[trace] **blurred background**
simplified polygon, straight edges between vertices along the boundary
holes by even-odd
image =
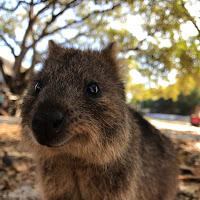
[[[42,62],[45,58],[48,45],[50,39],[66,47],[73,47],[82,49],[89,48],[99,50],[111,42],[116,41],[119,48],[119,58],[123,59],[124,78],[126,86],[127,103],[139,111],[153,124],[161,131],[172,139],[178,152],[178,158],[181,164],[180,183],[177,198],[183,200],[200,199],[200,127],[200,100],[200,0],[113,0],[23,0],[19,1],[13,0],[0,0],[0,133],[0,199],[37,199],[33,186],[35,182],[35,166],[28,154],[18,148],[20,126],[17,125],[20,113],[19,108],[31,77],[42,69]]]

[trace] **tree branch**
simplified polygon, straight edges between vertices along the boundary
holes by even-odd
[[[46,6],[40,10],[39,10],[37,14],[32,18],[30,14],[29,17],[29,24],[26,30],[23,40],[21,45],[21,49],[25,47],[26,40],[28,36],[30,31],[31,31],[34,24],[39,14],[41,13],[50,7],[51,4],[55,1],[57,0],[54,0],[51,2]],[[30,7],[30,11],[32,9],[31,6],[32,8],[32,4]]]
[[[5,38],[5,36],[4,38],[1,34],[0,37],[10,49],[13,55],[16,57],[14,50],[14,48],[9,44]]]
[[[54,0],[49,3],[49,4],[39,11],[38,12],[33,18],[33,13],[29,14],[29,23],[23,38],[23,40],[20,47],[21,48],[21,52],[20,52],[19,56],[16,57],[16,60],[13,67],[14,72],[15,76],[16,79],[18,75],[19,76],[20,71],[21,63],[25,55],[30,47],[27,48],[26,45],[26,41],[30,32],[31,32],[33,26],[36,20],[38,15],[43,11],[49,7],[54,1],[57,1],[55,0]],[[31,1],[30,6],[30,11],[33,12],[33,1]],[[34,47],[36,43],[32,46]]]
[[[137,46],[135,47],[134,48],[129,46],[129,45],[122,49],[121,52],[135,51],[142,51],[141,47],[142,43],[146,40],[146,38],[140,41],[139,42]]]
[[[39,62],[37,58],[38,57],[38,53],[37,53],[35,48],[34,47],[33,52],[32,60],[30,68],[26,70],[25,75],[29,77],[31,77],[29,76],[33,73],[34,69],[34,66]]]
[[[125,48],[119,51],[123,52],[134,51],[141,51],[141,50],[138,46],[134,48],[129,47],[125,47]]]
[[[10,81],[11,81],[11,77],[5,73],[3,66],[3,61],[1,57],[0,58],[0,70],[7,85],[9,85]]]
[[[70,3],[65,5],[65,6],[58,14],[54,15],[52,15],[52,17],[50,21],[46,23],[46,25],[41,35],[43,37],[44,36],[47,29],[57,18],[61,15],[69,8],[74,7],[74,6],[79,4],[81,1],[79,0],[74,0]]]
[[[46,33],[43,31],[43,32],[38,40],[39,40],[43,37],[49,35],[54,34],[54,33],[69,27],[69,26],[80,23],[91,17],[96,14],[104,13],[115,9],[120,6],[120,3],[113,6],[114,7],[104,10],[97,10],[87,15],[80,20],[76,20],[70,23],[69,23],[66,25],[53,30],[53,31]]]
[[[38,38],[39,39],[37,39],[27,48],[32,48],[37,42],[45,36],[52,34],[53,33],[50,33],[46,32],[47,28],[56,20],[58,16],[62,15],[68,8],[74,7],[82,2],[80,1],[82,0],[74,0],[68,4],[66,4],[64,9],[61,10],[58,14],[54,15],[53,14],[51,20],[46,23],[46,25],[41,34]]]
[[[193,24],[197,30],[198,32],[198,36],[200,36],[200,29],[197,25],[196,21],[195,20],[190,14],[188,10],[186,9],[185,4],[183,0],[181,0],[181,5],[185,13],[188,18]]]
[[[93,35],[93,31],[94,33],[101,24],[102,26],[101,22],[98,22],[96,25],[89,29],[89,31],[81,32],[76,35],[72,38],[70,40],[72,41],[78,38],[79,37],[84,35],[85,36],[89,36]],[[109,23],[107,22],[103,24],[105,26]]]
[[[38,11],[38,12],[35,16],[33,20],[34,22],[36,20],[39,15],[47,9],[58,0],[52,0],[51,2],[47,1],[49,2],[45,7]]]
[[[34,5],[33,0],[31,0],[30,7],[29,15],[29,19],[32,19],[34,15]]]
[[[29,5],[29,3],[25,1],[19,1],[15,8],[9,9],[4,7],[3,4],[0,6],[0,10],[9,11],[10,12],[14,12],[20,5],[20,4],[24,3],[28,5]]]
[[[16,79],[19,74],[20,72],[21,63],[24,57],[28,50],[29,49],[34,47],[39,40],[34,40],[34,42],[28,47],[26,47],[26,41],[30,32],[31,32],[32,28],[35,23],[38,16],[47,9],[53,4],[57,1],[56,0],[52,0],[50,3],[48,0],[48,4],[45,7],[38,11],[38,12],[33,18],[32,15],[29,15],[29,24],[26,30],[23,40],[21,44],[21,51],[19,55],[16,59],[16,61],[13,67],[15,76]],[[47,22],[46,26],[43,31],[41,37],[38,39],[41,39],[46,31],[46,30],[50,24],[54,22],[58,16],[62,14],[66,9],[71,7],[73,4],[73,6],[77,4],[77,2],[79,3],[82,1],[78,0],[73,0],[71,3],[67,4],[66,5],[64,9],[56,15],[53,15],[51,21],[49,22]],[[33,0],[30,4],[30,10],[34,9],[33,8]]]

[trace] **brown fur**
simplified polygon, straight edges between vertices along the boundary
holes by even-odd
[[[42,71],[34,78],[33,82],[29,88],[22,105],[22,132],[23,142],[28,149],[32,154],[37,163],[38,169],[39,187],[41,191],[42,199],[47,200],[117,200],[171,200],[175,198],[176,190],[178,169],[174,151],[171,142],[137,113],[125,104],[125,100],[124,87],[120,75],[119,64],[116,58],[116,44],[111,44],[100,52],[88,50],[83,51],[74,49],[65,49],[50,41],[49,46],[49,55],[44,64]],[[61,131],[48,141],[48,146],[40,145],[32,129],[32,121],[37,110],[48,110],[53,108],[61,110],[65,115],[64,122],[64,126]],[[98,85],[100,89],[100,96],[94,97],[89,96],[86,91],[87,86],[90,81],[95,81]],[[41,91],[35,93],[34,86],[39,81],[42,85]]]

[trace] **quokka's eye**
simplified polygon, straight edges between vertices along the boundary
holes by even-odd
[[[41,91],[42,87],[41,83],[39,82],[37,82],[35,86],[35,90],[37,93]]]
[[[100,90],[98,85],[96,84],[98,83],[92,82],[87,86],[87,89],[86,90],[89,95],[93,97],[99,97],[100,93]]]

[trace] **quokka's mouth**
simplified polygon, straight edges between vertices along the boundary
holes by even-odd
[[[53,138],[46,140],[48,139],[43,139],[42,137],[42,139],[38,137],[35,138],[38,144],[44,146],[51,148],[56,148],[61,147],[68,144],[73,138],[73,135],[69,135],[69,133],[67,138],[66,135],[63,139],[63,137],[58,138],[58,137]]]

